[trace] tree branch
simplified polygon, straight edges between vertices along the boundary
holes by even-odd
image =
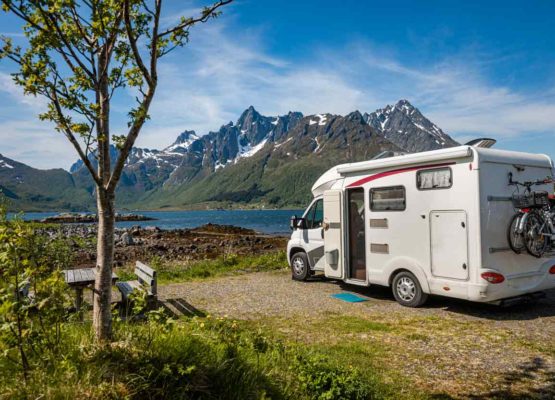
[[[107,186],[107,191],[110,192],[114,191],[119,181],[127,158],[143,125],[146,120],[148,111],[155,92],[156,86],[150,87],[139,108],[141,110],[141,114],[133,122],[130,128],[123,146],[120,150],[114,169]]]
[[[222,0],[203,10],[202,16],[195,18],[191,18],[174,27],[169,29],[162,33],[157,37],[161,38],[180,30],[187,28],[197,23],[203,23],[209,20],[213,16],[215,11],[219,8],[232,2],[234,0]]]
[[[132,51],[135,61],[140,70],[143,75],[149,86],[152,86],[152,82],[150,74],[144,63],[137,46],[136,38],[134,37],[131,19],[130,12],[130,7],[129,0],[124,0],[124,17],[126,30],[128,38]]]
[[[41,7],[37,5],[37,9],[42,13],[44,21],[50,20],[50,24],[49,28],[52,29],[52,27],[56,30],[58,38],[62,41],[72,57],[93,82],[96,82],[96,78],[93,74],[91,70],[85,66],[81,59],[75,52],[72,45],[68,41],[66,36],[61,30],[56,20],[52,15],[45,12]],[[85,58],[86,56],[77,49]]]
[[[87,156],[84,153],[79,143],[75,137],[65,121],[65,117],[62,110],[59,100],[55,91],[52,91],[51,96],[51,101],[55,108],[62,126],[65,135],[72,144],[97,185],[97,186],[101,187],[101,182],[99,179],[95,170]]]

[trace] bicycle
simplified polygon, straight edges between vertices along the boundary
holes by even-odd
[[[515,193],[512,198],[513,205],[518,211],[512,218],[508,228],[508,239],[510,248],[519,255],[525,248],[529,254],[540,259],[550,247],[555,240],[555,199],[548,192],[542,191],[532,191],[532,186],[549,184],[554,182],[552,178],[541,180],[523,182],[513,181],[513,176],[511,172],[509,175],[509,185],[519,187],[525,187],[524,194]]]

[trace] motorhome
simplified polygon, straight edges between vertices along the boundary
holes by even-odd
[[[509,173],[517,181],[529,181],[554,176],[554,162],[547,156],[464,145],[457,147],[335,166],[323,174],[312,187],[313,200],[301,217],[293,217],[291,224],[293,232],[286,248],[293,279],[303,280],[320,271],[327,277],[361,286],[383,285],[391,287],[395,298],[402,305],[415,307],[423,304],[429,295],[440,295],[473,301],[498,303],[538,293],[555,287],[555,253],[549,252],[538,259],[524,252],[518,254],[511,250],[507,241],[508,224],[515,213],[511,199],[517,189],[509,184]],[[537,189],[553,191],[553,185],[546,184]]]

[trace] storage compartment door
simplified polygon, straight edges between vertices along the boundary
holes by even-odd
[[[468,279],[469,274],[468,267],[468,246],[467,223],[467,215],[465,211],[431,211],[431,252],[432,274],[437,277],[465,280]]]
[[[335,278],[343,278],[343,248],[342,209],[342,192],[337,190],[324,191],[324,242],[325,262],[324,271],[326,277]]]

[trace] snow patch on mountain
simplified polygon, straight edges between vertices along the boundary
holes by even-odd
[[[14,167],[6,162],[5,160],[1,159],[0,160],[0,168],[4,168],[13,169]]]
[[[326,124],[327,120],[327,115],[325,114],[317,114],[313,117],[315,117],[319,120],[312,120],[314,119],[309,120],[309,125],[313,125],[318,124],[319,126],[323,126]]]
[[[245,146],[241,146],[240,151],[235,160],[235,162],[242,158],[250,157],[252,156],[262,149],[268,141],[268,138],[267,138],[263,140],[258,144],[254,146],[249,145]]]
[[[192,133],[187,136],[187,138],[181,141],[178,140],[178,141],[170,146],[163,150],[163,152],[168,153],[180,154],[183,152],[188,150],[194,142],[200,139],[195,133]]]
[[[278,148],[282,146],[287,143],[293,139],[294,138],[290,137],[288,139],[280,143],[274,145],[275,148]]]
[[[234,161],[232,160],[228,160],[227,162],[223,163],[219,161],[216,161],[214,166],[215,170],[216,171],[222,168],[223,168],[229,164],[230,164]]]

